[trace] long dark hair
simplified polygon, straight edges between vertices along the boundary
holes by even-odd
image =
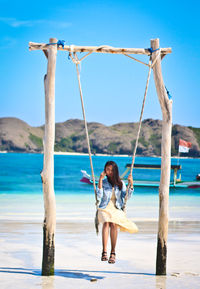
[[[112,179],[107,176],[108,182],[113,186],[117,185],[121,191],[122,187],[122,182],[119,176],[119,172],[117,164],[113,161],[109,161],[107,162],[106,163],[104,169],[105,172],[106,168],[106,167],[111,165],[113,170],[113,177]]]

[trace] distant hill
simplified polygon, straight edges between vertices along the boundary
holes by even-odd
[[[106,126],[100,123],[90,122],[88,125],[91,147],[93,153],[118,154],[132,154],[133,148],[136,138],[138,126],[138,123],[120,123],[110,126]],[[0,151],[17,152],[29,152],[38,153],[43,151],[43,144],[44,126],[36,127],[32,127],[22,120],[15,118],[0,118]],[[55,151],[68,152],[87,152],[87,146],[84,128],[84,121],[77,119],[71,119],[62,123],[56,123],[56,130]],[[145,119],[142,123],[142,127],[137,151],[137,155],[146,156],[160,156],[161,152],[161,134],[162,120]],[[183,154],[184,156],[195,157],[200,157],[200,128],[189,127],[177,125],[173,125],[172,132],[172,155],[177,155],[179,138],[192,142],[192,147],[189,154]]]

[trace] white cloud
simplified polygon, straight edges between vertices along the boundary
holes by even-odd
[[[72,25],[71,23],[63,21],[58,21],[42,19],[36,20],[21,20],[14,18],[12,18],[0,17],[0,22],[4,23],[14,28],[23,27],[31,27],[43,24],[43,25],[47,25],[59,28],[66,28]]]

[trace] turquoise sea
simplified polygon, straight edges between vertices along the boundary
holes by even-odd
[[[0,219],[9,220],[43,220],[43,201],[42,184],[40,175],[43,165],[43,154],[37,154],[5,153],[7,154],[0,154]],[[93,219],[95,210],[95,202],[93,186],[88,185],[80,182],[82,175],[80,170],[83,169],[90,173],[90,165],[88,156],[77,156],[55,155],[55,189],[57,209],[57,219],[61,221],[64,220],[89,220]],[[182,220],[195,221],[200,219],[200,212],[199,208],[200,202],[200,189],[174,189],[170,191],[169,206],[170,220]],[[134,196],[128,202],[127,214],[131,217],[137,220],[157,220],[158,216],[158,189],[148,188],[135,188]],[[131,157],[97,156],[93,156],[95,175],[99,175],[102,172],[105,162],[109,160],[114,160],[118,164],[121,174],[125,169],[125,165],[131,162]],[[180,159],[180,165],[182,165],[182,180],[195,180],[196,173],[200,173],[200,159]],[[160,170],[146,170],[148,171],[136,170],[133,175],[135,179],[140,179],[159,180]],[[161,158],[143,157],[136,157],[136,163],[155,164],[160,164]],[[172,158],[172,164],[177,164],[177,160]]]

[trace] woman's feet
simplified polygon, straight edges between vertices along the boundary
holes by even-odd
[[[113,264],[114,264],[116,260],[116,256],[115,252],[111,252],[110,255],[110,259],[109,257],[108,263]]]
[[[102,252],[101,261],[108,261],[107,252]]]
[[[116,253],[115,252],[111,252],[110,254],[109,261],[107,255],[107,252],[104,251],[103,253],[102,251],[101,261],[107,261],[109,262],[107,263],[114,264],[116,260]]]

